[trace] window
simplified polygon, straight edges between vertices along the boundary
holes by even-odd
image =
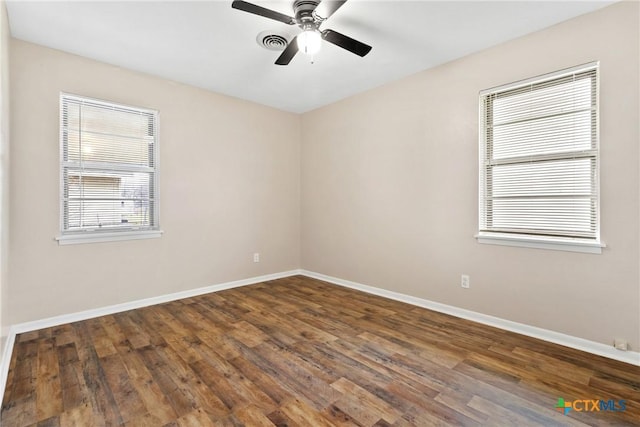
[[[61,93],[61,200],[61,235],[57,240],[62,244],[158,237],[160,233],[158,223],[157,152],[158,146],[157,136],[158,116],[156,111],[131,107]]]
[[[480,242],[600,253],[602,245],[599,237],[598,159],[598,64],[595,63],[480,92],[480,217],[478,238]]]

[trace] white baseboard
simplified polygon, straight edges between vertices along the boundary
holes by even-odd
[[[577,337],[500,318],[412,296],[333,277],[311,271],[301,270],[300,274],[342,286],[406,303],[461,318],[546,341],[583,351],[616,360],[640,366],[640,352],[630,351],[620,351],[611,346]]]
[[[17,334],[23,333],[107,315],[177,300],[238,287],[269,281],[300,274],[302,270],[289,271],[255,277],[184,291],[152,297],[114,305],[68,314],[12,325],[9,329],[5,346],[0,363],[0,403],[3,400],[12,352]]]
[[[0,407],[3,400],[6,384],[11,358],[16,336],[16,334],[10,329],[7,336],[4,349],[2,353],[2,358],[0,361]]]

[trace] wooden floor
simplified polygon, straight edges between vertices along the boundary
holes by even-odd
[[[2,426],[239,426],[315,426],[338,425],[381,426],[480,425],[640,425],[640,368],[419,308],[302,277],[292,277],[22,334],[16,338],[2,410]],[[625,400],[625,411],[569,411],[567,416],[555,408],[559,398],[566,400]]]

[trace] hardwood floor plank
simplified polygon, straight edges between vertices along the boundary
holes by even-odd
[[[39,337],[40,332],[38,331],[31,331],[29,332],[23,333],[17,338],[17,342],[22,343],[38,339]]]
[[[107,384],[104,371],[100,362],[92,340],[88,322],[75,322],[73,325],[77,338],[76,347],[79,359],[82,369],[82,375],[86,389],[84,394],[88,399],[89,406],[93,411],[93,417],[98,425],[107,424],[122,424],[122,420],[112,392]]]
[[[200,302],[188,305],[206,320],[207,329],[213,334],[218,334],[222,335],[231,329],[231,324],[238,321],[238,319],[233,317],[222,311],[215,309],[215,307],[208,304],[204,295]]]
[[[202,342],[197,336],[178,336],[172,335],[165,337],[165,339],[169,347],[186,363],[191,364],[202,359],[202,357],[198,351],[197,348],[201,346]]]
[[[441,405],[449,408],[456,413],[461,414],[468,418],[477,422],[482,425],[487,422],[489,416],[467,405],[473,396],[468,392],[453,390],[447,390],[435,396],[434,401]],[[417,406],[421,406],[421,402],[417,402]]]
[[[42,421],[60,414],[63,410],[62,391],[59,374],[59,366],[54,339],[47,339],[39,341],[38,352],[38,361],[36,391],[36,401],[37,417],[38,421]]]
[[[38,421],[35,397],[27,396],[20,399],[9,401],[3,405],[1,420],[3,425],[12,426],[30,426],[35,424]]]
[[[73,328],[70,324],[64,324],[66,325],[61,325],[54,328],[52,332],[52,335],[55,341],[55,346],[60,347],[75,342],[76,337]]]
[[[202,410],[196,409],[181,417],[177,419],[177,423],[179,427],[211,427],[222,424],[214,423],[209,416]]]
[[[253,347],[258,345],[269,339],[269,336],[264,333],[259,329],[250,323],[246,321],[241,321],[233,324],[233,329],[229,333],[230,336],[249,347]]]
[[[63,426],[132,426],[259,426],[468,426],[640,425],[640,368],[406,304],[300,276],[295,276],[53,327],[16,336],[1,413],[2,427]],[[625,410],[571,411],[566,415],[555,408],[559,397],[569,401],[584,399],[611,401],[620,409],[620,401],[625,400]]]
[[[332,337],[341,338],[349,338],[354,336],[354,326],[336,319],[330,318],[310,308],[305,308],[305,309],[287,313],[290,318],[298,320],[314,327],[320,330],[324,330],[329,333]]]
[[[350,416],[344,412],[334,404],[330,405],[321,412],[321,415],[329,421],[331,425],[338,426],[343,426],[347,427],[356,426],[363,426]]]
[[[7,380],[7,384],[4,397],[4,404],[13,401],[19,401],[29,398],[35,398],[35,388],[37,380],[37,357],[38,341],[25,341],[17,344],[13,353],[9,374]]]
[[[277,377],[281,382],[285,378],[287,379],[286,383],[301,397],[305,397],[312,406],[319,410],[334,402],[340,395],[326,383],[312,374],[306,367],[301,364],[297,364],[275,345],[267,343],[264,343],[259,346],[255,347],[254,350],[258,356],[262,358],[267,364],[277,371]]]
[[[391,381],[392,377],[388,375],[389,371],[382,371],[372,367],[356,353],[351,352],[352,347],[345,345],[344,339],[327,343],[299,343],[295,348],[306,357],[315,361],[321,366],[325,372],[330,372],[335,379],[342,377],[356,381],[358,377],[364,382],[381,385],[387,384]]]
[[[240,384],[233,383],[231,380],[226,378],[224,373],[217,370],[215,366],[200,361],[195,363],[192,367],[198,376],[210,389],[215,390],[215,397],[223,404],[223,408],[230,410],[234,408],[245,406],[252,402],[252,393]],[[269,397],[264,393],[255,393],[260,395],[255,404],[272,409],[275,407],[271,402]]]
[[[539,375],[543,372],[553,376],[561,377],[584,385],[588,385],[591,377],[594,375],[594,370],[581,367],[575,365],[525,348],[515,347],[511,354],[516,356],[520,356],[526,363],[524,368],[535,369],[535,374]]]
[[[104,370],[107,383],[112,391],[122,419],[125,423],[131,420],[144,415],[147,411],[147,408],[131,381],[130,376],[121,359],[119,354],[109,356],[99,359]]]
[[[100,358],[116,354],[118,354],[114,344],[102,326],[100,318],[86,320],[86,324],[90,331],[89,335],[93,343],[93,347],[96,354]]]
[[[285,299],[280,296],[273,295],[269,290],[264,287],[260,288],[257,287],[251,291],[251,298],[265,308],[267,308],[281,315],[289,315],[296,312],[300,309],[300,305],[287,299]]]
[[[174,382],[171,368],[161,359],[157,353],[157,347],[148,346],[137,350],[146,367],[152,376],[154,381],[166,398],[176,415],[180,416],[188,414],[195,406],[192,394],[187,390],[179,389],[178,385]]]
[[[248,378],[236,370],[232,363],[219,355],[214,350],[205,345],[198,348],[204,359],[191,366],[197,375],[224,401],[222,397],[225,393],[219,390],[221,383],[228,383],[231,388],[230,394],[237,396],[238,402],[237,407],[252,404],[260,408],[266,412],[272,412],[277,405],[271,398],[269,394],[264,391],[264,388],[258,386]],[[226,406],[230,408],[237,406],[232,404]],[[218,377],[218,381],[214,380]]]
[[[280,409],[285,416],[296,424],[303,426],[326,427],[331,427],[332,425],[330,421],[323,417],[321,413],[317,412],[314,408],[308,405],[304,400],[298,399],[291,399],[283,404]]]
[[[270,421],[276,426],[281,427],[296,427],[300,425],[289,418],[279,409],[271,413],[267,416]]]
[[[459,414],[450,412],[445,409],[442,411],[440,407],[435,406],[432,411],[426,411],[415,408],[412,409],[403,415],[393,426],[410,426],[414,427],[429,426],[448,426],[452,425],[459,426],[472,427],[486,425],[478,423],[471,419],[461,417]],[[512,425],[507,422],[507,423],[501,425],[501,427]]]
[[[189,394],[193,398],[192,407],[196,409],[202,408],[208,413],[216,417],[223,416],[228,413],[219,394],[212,392],[211,387],[202,382],[201,378],[195,370],[191,366],[181,363],[182,360],[177,353],[176,353],[168,347],[156,350],[164,361],[174,382],[178,385],[178,389],[186,395]]]
[[[59,416],[54,416],[43,420],[42,420],[37,423],[37,427],[59,427],[60,423]]]
[[[77,406],[63,412],[60,416],[60,425],[67,427],[103,427],[107,425],[102,417],[98,414],[96,412],[89,403],[84,403],[83,405]]]
[[[146,333],[142,326],[137,323],[129,316],[124,315],[122,316],[104,316],[102,326],[111,340],[120,351],[126,351],[128,347],[135,349],[145,347],[151,344],[151,340],[148,333]]]
[[[169,422],[177,418],[176,414],[166,397],[143,362],[138,352],[131,352],[126,354],[122,355],[123,362],[126,368],[133,386],[142,400],[148,412],[141,417],[144,422],[151,419],[158,421],[155,425],[161,425]],[[129,424],[135,424],[132,420]]]
[[[274,378],[254,364],[250,361],[242,357],[237,357],[229,360],[229,363],[237,370],[238,374],[245,376],[264,392],[275,404],[279,405],[285,400],[293,397],[293,392],[284,388],[282,384],[279,382],[277,377]]]
[[[532,419],[531,414],[534,418],[536,413],[530,414],[521,414],[503,407],[496,403],[490,401],[478,396],[474,396],[471,400],[468,405],[472,408],[476,409],[490,416],[487,424],[495,424],[500,423],[504,425],[533,426],[545,425],[551,427],[551,426],[582,425],[581,423],[576,423],[572,420],[568,418],[562,420],[563,422],[548,420],[549,419],[541,420]]]
[[[149,413],[144,414],[124,423],[124,427],[154,427],[161,426],[165,424],[163,421],[154,415]]]
[[[408,409],[411,405],[402,395],[389,392],[387,387],[392,381],[394,374],[380,365],[349,350],[344,351],[344,347],[335,347],[342,343],[341,340],[328,344],[319,344],[312,348],[316,349],[305,353],[305,357],[315,360],[324,360],[319,364],[325,372],[331,372],[333,378],[327,381],[333,383],[335,378],[349,380],[360,386],[368,392],[393,406],[402,410]],[[427,396],[434,390],[418,386]],[[411,387],[412,383],[408,381],[402,381],[406,387]],[[341,348],[335,351],[334,348]],[[335,362],[338,357],[338,363]]]
[[[57,348],[60,373],[60,380],[62,385],[62,398],[64,410],[67,411],[72,409],[85,403],[86,399],[84,394],[85,384],[82,375],[82,370],[79,358],[75,347],[75,343],[69,343]]]
[[[272,427],[274,425],[261,408],[254,404],[250,404],[245,406],[234,412],[234,414],[240,423],[247,426],[258,427]]]
[[[362,407],[366,408],[372,414],[376,413],[377,419],[383,419],[391,424],[402,415],[402,411],[393,407],[383,400],[354,383],[344,378],[341,378],[330,385],[331,387],[341,392],[343,396],[347,395],[351,398],[354,398],[363,402]],[[336,407],[340,407],[338,403],[336,403]]]

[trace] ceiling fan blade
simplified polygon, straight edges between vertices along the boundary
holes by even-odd
[[[298,51],[297,36],[290,41],[285,49],[278,58],[275,63],[277,65],[288,65],[292,59]]]
[[[372,47],[368,45],[333,30],[329,29],[322,31],[322,38],[327,41],[333,44],[349,51],[353,53],[362,57],[368,54]]]
[[[232,8],[244,11],[250,13],[268,18],[282,22],[286,24],[291,25],[295,24],[295,19],[289,16],[266,8],[250,3],[240,0],[234,0],[232,3]]]
[[[322,0],[318,5],[314,11],[316,15],[324,20],[328,18],[340,8],[348,0]]]

